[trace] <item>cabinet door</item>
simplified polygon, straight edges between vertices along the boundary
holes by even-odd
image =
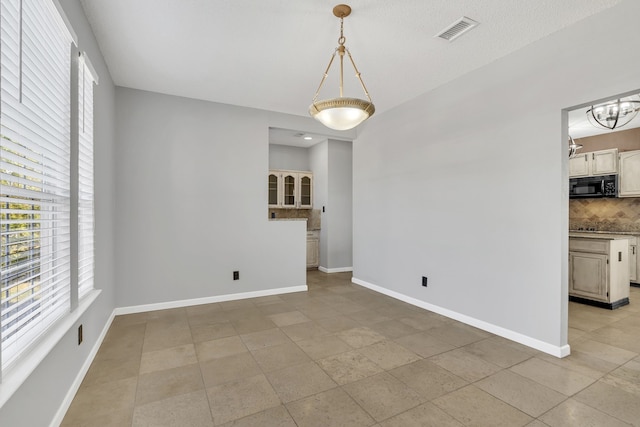
[[[570,281],[569,286],[569,294],[581,297],[608,302],[607,270],[607,263],[608,259],[607,255],[581,252],[569,252]]]
[[[296,182],[297,174],[293,173],[288,173],[284,172],[282,177],[283,183],[283,199],[282,206],[286,208],[295,208],[297,203],[296,188]]]
[[[299,182],[299,187],[300,191],[299,200],[299,208],[312,208],[312,194],[313,190],[312,175],[310,174],[300,173],[298,174]]]
[[[620,162],[619,189],[619,197],[640,197],[640,150],[635,151],[624,152],[619,154]]]
[[[591,175],[597,176],[598,175],[618,174],[618,149],[611,149],[607,150],[596,151],[591,153]]]
[[[589,154],[583,154],[577,155],[569,159],[569,177],[580,177],[589,175]]]
[[[281,196],[280,181],[280,177],[277,172],[270,172],[268,176],[268,203],[269,207],[277,208],[281,206]]]
[[[318,267],[319,263],[319,238],[309,238],[308,236],[307,241],[307,253],[306,251],[307,268]]]
[[[629,259],[630,277],[630,281],[635,282],[637,281],[637,245],[629,245]]]

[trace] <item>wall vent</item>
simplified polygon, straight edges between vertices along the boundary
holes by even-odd
[[[466,17],[462,17],[434,36],[445,40],[452,41],[470,30],[478,25],[479,23],[471,19]]]

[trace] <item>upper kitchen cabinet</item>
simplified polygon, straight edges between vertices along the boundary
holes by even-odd
[[[618,174],[618,148],[584,153],[575,156],[569,159],[569,173],[570,177],[597,176],[603,175]]]
[[[619,179],[619,197],[640,197],[640,150],[621,152],[619,158],[619,166],[620,170]]]
[[[302,171],[270,170],[268,178],[268,186],[269,208],[278,208],[311,209],[313,200],[313,174],[310,172]]]

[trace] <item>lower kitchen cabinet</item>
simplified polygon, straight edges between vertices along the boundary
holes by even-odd
[[[624,238],[617,239],[570,237],[569,242],[569,296],[571,300],[612,309],[629,304],[629,241]]]
[[[307,231],[307,253],[306,251],[307,268],[317,268],[319,265],[319,230],[313,230],[311,231]]]

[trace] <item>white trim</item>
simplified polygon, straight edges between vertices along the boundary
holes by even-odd
[[[61,21],[61,27],[67,31],[70,38],[73,43],[78,47],[78,39],[77,35],[73,29],[69,20],[67,17],[65,12],[59,1],[60,0],[50,0],[50,6],[52,6],[54,10],[58,12]]]
[[[349,272],[353,271],[353,267],[330,268],[328,268],[320,266],[319,265],[318,270],[325,273],[334,273],[345,272]]]
[[[439,314],[497,335],[519,343],[554,356],[560,358],[570,355],[570,345],[556,346],[522,334],[487,322],[435,305],[420,300],[370,283],[360,279],[353,277],[352,282],[359,285],[410,304]]]
[[[52,350],[72,328],[75,324],[97,298],[101,292],[101,290],[94,289],[79,301],[78,307],[73,311],[61,318],[59,322],[44,334],[42,339],[31,349],[24,354],[20,356],[18,363],[8,369],[3,375],[2,382],[0,385],[0,408],[4,405],[48,355]]]
[[[92,77],[95,84],[98,85],[99,83],[99,77],[88,56],[83,50],[80,55],[85,65],[89,71]]]
[[[115,317],[115,309],[111,314],[82,366],[75,379],[68,390],[59,408],[51,422],[49,427],[57,427],[61,424],[76,394],[98,351]]]
[[[296,286],[284,288],[278,288],[265,290],[214,296],[192,299],[140,305],[136,306],[120,307],[114,310],[115,315],[131,314],[159,310],[184,307],[205,304],[252,298],[298,292],[304,292],[308,290],[307,285]]]

